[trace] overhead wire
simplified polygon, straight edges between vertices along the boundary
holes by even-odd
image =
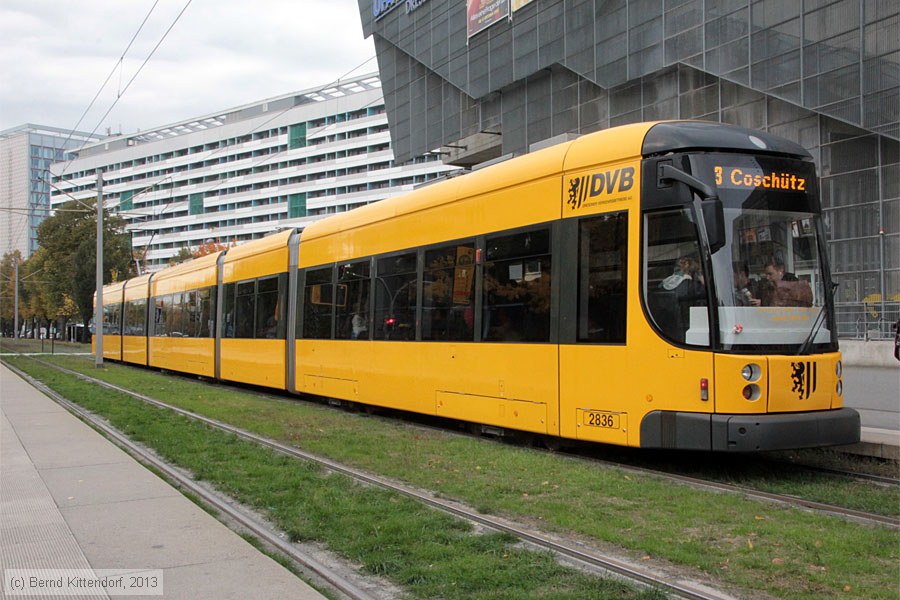
[[[256,124],[250,129],[234,137],[240,137],[254,133],[272,121],[280,117],[296,106],[289,106],[271,115],[268,119]],[[345,78],[376,58],[376,56],[372,56],[329,83],[319,87],[325,89],[340,84]],[[160,212],[151,211],[143,213],[141,209],[127,211],[128,215],[153,217],[161,215],[170,205],[166,205]],[[135,195],[144,193],[168,180],[172,179],[174,175],[170,174],[139,191]],[[217,189],[229,181],[231,176],[224,179],[218,180],[210,187],[202,190],[198,193],[205,193]],[[254,168],[286,151],[282,151],[268,155],[250,168]],[[211,158],[228,149],[228,146],[220,146],[211,152],[205,159]],[[323,128],[322,133],[338,124],[334,123]],[[368,108],[378,101],[372,101],[361,108]],[[69,193],[63,192],[71,197]],[[56,189],[62,192],[58,187]]]
[[[118,101],[127,90],[182,16],[193,0],[188,0],[184,7],[154,48],[144,61],[138,70],[120,91],[116,99],[95,127],[91,132],[89,137],[93,136],[96,131],[115,106]],[[371,56],[364,61],[343,74],[333,81],[321,87],[323,90],[339,84],[348,76],[361,68],[376,58],[376,56]],[[272,121],[278,118],[295,106],[289,106],[284,109],[274,114],[269,118],[262,122],[256,124],[243,135],[248,135],[257,131]],[[149,213],[136,211],[127,211],[128,214],[135,215],[144,215],[149,217],[151,222],[155,221],[172,206],[171,203],[164,206],[159,212],[151,211]],[[218,180],[208,188],[204,189],[199,193],[206,193],[217,189],[227,183],[234,176]],[[278,152],[267,155],[260,161],[252,166],[251,169],[261,165],[277,157],[287,151],[287,148]],[[168,175],[159,181],[146,187],[138,193],[143,193],[168,180],[172,179],[172,175]],[[60,173],[59,177],[62,178],[73,161],[71,158]],[[319,133],[324,132],[332,128],[336,127],[338,123],[327,124]],[[150,227],[142,227],[139,225],[146,225],[146,222],[140,224],[132,229],[139,231],[147,231]],[[214,156],[220,152],[226,150],[227,146],[218,148],[206,158]],[[368,103],[361,108],[367,108],[383,100],[383,98]],[[156,2],[141,25],[141,29],[156,5]],[[55,186],[54,187],[59,191],[74,199],[72,195]],[[115,71],[115,67],[104,83],[104,87]],[[85,143],[78,151],[79,151],[89,144]],[[134,37],[129,44],[129,49],[134,40]],[[154,215],[157,219],[153,219]]]
[[[236,137],[241,137],[252,134],[271,122],[281,117],[296,106],[288,106],[272,115],[267,119],[255,125]],[[349,75],[353,73],[376,58],[372,56],[343,74],[331,82],[320,87],[324,89],[338,85]],[[197,192],[204,194],[219,188],[238,175],[233,176],[218,180],[208,187]],[[260,161],[250,166],[251,170],[279,156],[289,149],[285,149],[265,156]],[[165,206],[159,213],[151,212],[139,212],[139,210],[127,211],[129,215],[147,216],[151,217],[161,215],[169,205]],[[206,158],[207,160],[228,149],[228,146],[220,146],[211,152]],[[169,179],[173,179],[171,174],[141,191],[141,193]],[[336,127],[338,123],[332,123],[323,128],[319,133],[325,132],[331,128]],[[381,100],[373,100],[361,108],[368,108]]]
[[[75,125],[69,133],[62,145],[64,147],[70,141],[80,125],[91,109],[115,73],[123,64],[126,56],[160,1],[155,0],[136,31],[130,40],[114,66]],[[182,9],[135,73],[128,82],[125,87],[118,90],[116,99],[87,137],[88,141],[94,134],[133,82],[150,59],[155,53],[177,23],[193,0],[188,0]],[[84,203],[57,187],[48,179],[42,179],[47,183],[84,206]],[[70,159],[63,168],[59,177],[62,178],[74,159]],[[86,141],[76,152],[81,150],[90,142]],[[31,208],[29,214],[33,214],[36,210]]]
[[[64,147],[75,133],[82,122],[112,77],[118,68],[121,74],[121,67],[128,52],[152,14],[160,0],[155,0],[153,4],[116,63],[77,122],[68,135],[62,145]]]
[[[93,136],[106,118],[117,104],[118,102],[138,76],[149,61],[175,26],[193,1],[194,0],[188,0],[154,47],[131,78],[122,89],[118,91],[117,96],[109,108],[99,120],[97,124],[91,131],[88,137]],[[70,160],[60,173],[60,178],[64,175],[67,169],[71,164],[72,160]],[[78,151],[84,148],[88,143],[87,141]]]

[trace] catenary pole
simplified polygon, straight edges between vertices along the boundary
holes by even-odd
[[[96,294],[94,319],[95,361],[95,368],[101,368],[103,364],[103,197],[102,193],[103,177],[102,169],[97,169],[97,226],[96,259]]]
[[[18,256],[15,261],[14,290],[14,325],[15,329],[14,334],[14,339],[18,340],[19,336],[19,281],[18,281],[19,265]]]

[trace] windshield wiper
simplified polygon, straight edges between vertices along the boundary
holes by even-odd
[[[827,306],[823,305],[821,310],[814,322],[808,335],[798,350],[797,355],[804,355],[809,353],[813,342],[818,333],[825,321]],[[832,295],[837,288],[839,284],[832,281]]]

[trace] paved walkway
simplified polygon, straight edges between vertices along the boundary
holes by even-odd
[[[0,364],[0,569],[3,575],[0,597],[12,597],[22,584],[29,588],[27,598],[53,597],[48,592],[60,592],[52,586],[80,586],[81,598],[102,598],[139,595],[172,599],[323,598],[320,594],[276,562],[267,557],[117,447]],[[61,569],[80,571],[59,573]],[[35,586],[45,584],[43,592]]]

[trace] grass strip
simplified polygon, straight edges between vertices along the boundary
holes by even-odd
[[[837,518],[682,486],[650,476],[637,475],[524,449],[409,427],[395,422],[339,412],[308,404],[281,401],[218,386],[210,386],[112,364],[101,370],[91,370],[83,359],[58,357],[59,361],[185,408],[339,460],[468,502],[483,511],[531,520],[549,531],[572,532],[627,549],[636,557],[661,558],[675,564],[701,570],[729,584],[782,596],[897,598],[899,533],[888,528],[864,526]],[[881,501],[897,506],[897,491],[855,482],[839,483],[829,477],[817,476],[823,491],[865,486],[866,492],[881,493]]]
[[[145,404],[120,393],[98,390],[91,385],[28,360],[9,361],[41,380],[63,396],[100,415],[131,438],[153,448],[164,460],[190,470],[197,479],[206,481],[231,497],[266,514],[293,541],[314,541],[362,566],[364,571],[389,578],[418,598],[482,598],[497,599],[542,598],[663,598],[658,592],[642,590],[612,579],[594,577],[558,564],[551,555],[522,549],[512,535],[492,533],[477,535],[468,523],[426,507],[401,495],[357,484],[345,476],[326,473],[314,465],[287,457],[174,414]]]

